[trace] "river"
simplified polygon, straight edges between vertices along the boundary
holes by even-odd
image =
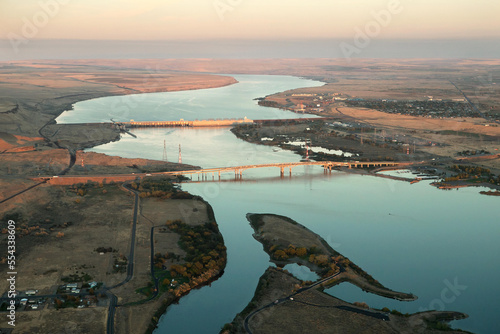
[[[453,310],[468,313],[471,318],[453,323],[457,327],[477,333],[499,333],[500,327],[496,315],[499,293],[500,269],[498,265],[500,247],[497,241],[500,231],[498,198],[479,195],[480,187],[446,191],[429,186],[430,180],[414,184],[385,179],[335,172],[325,176],[321,167],[294,167],[292,177],[279,178],[279,168],[244,171],[243,181],[231,181],[234,175],[225,176],[226,182],[183,183],[183,189],[204,197],[212,206],[228,250],[228,262],[224,275],[210,286],[193,291],[176,305],[172,305],[162,317],[155,333],[217,333],[224,324],[231,321],[251,300],[259,278],[270,264],[261,244],[252,238],[252,230],[245,217],[248,212],[281,214],[292,218],[320,235],[335,249],[349,258],[390,289],[415,293],[420,298],[413,302],[399,302],[366,293],[346,282],[326,291],[349,302],[363,301],[374,307],[395,308],[404,313],[432,309]],[[184,92],[144,94],[133,97],[109,97],[76,103],[74,110],[63,114],[57,122],[83,122],[115,120],[163,120],[246,117],[253,119],[298,117],[302,115],[257,106],[254,98],[294,88],[321,85],[314,81],[282,76],[260,76],[234,75],[239,84],[221,88]],[[182,162],[207,167],[260,163],[300,161],[300,157],[290,152],[242,142],[226,129],[166,129],[133,130],[138,139],[126,136],[119,141],[96,147],[92,151],[127,157],[162,159],[163,141],[167,141],[167,157],[174,162],[178,159],[178,145],[182,144]],[[297,275],[312,275],[305,270],[292,268]]]

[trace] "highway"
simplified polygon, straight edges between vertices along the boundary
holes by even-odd
[[[482,118],[488,121],[492,121],[488,119],[487,119],[486,115],[479,110],[476,106],[462,90],[454,83],[450,80],[449,81],[464,97],[473,110],[480,114]],[[498,120],[493,120],[494,122],[499,123],[500,123],[500,121]]]
[[[47,179],[50,184],[61,185],[68,185],[90,181],[97,182],[121,182],[132,181],[138,178],[154,176],[171,176],[201,174],[204,175],[212,173],[213,174],[218,173],[219,175],[224,172],[234,172],[236,176],[241,176],[244,171],[249,169],[264,168],[280,168],[282,176],[286,168],[290,168],[290,174],[292,168],[298,166],[323,166],[325,171],[330,171],[334,168],[342,168],[340,167],[355,168],[384,167],[409,166],[415,162],[372,161],[365,162],[357,161],[344,162],[322,161],[306,161],[304,162],[292,162],[248,165],[186,170],[180,171],[176,171],[149,173],[138,173],[97,175],[75,176],[37,177],[32,179],[42,181]]]

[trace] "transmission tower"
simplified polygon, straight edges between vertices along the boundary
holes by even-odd
[[[166,162],[168,161],[167,158],[166,144],[166,140],[164,140],[163,153],[163,158],[162,160]]]
[[[181,144],[179,144],[179,156],[178,161],[179,159],[178,163],[181,164],[182,162],[181,148]]]

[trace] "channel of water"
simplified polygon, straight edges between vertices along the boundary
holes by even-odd
[[[414,302],[399,302],[369,294],[345,282],[326,291],[343,300],[367,302],[372,307],[397,309],[404,313],[432,309],[453,310],[468,313],[471,318],[453,323],[456,327],[479,333],[500,333],[500,326],[496,314],[499,294],[500,269],[498,262],[500,247],[498,240],[500,233],[498,198],[479,195],[480,187],[448,191],[438,190],[425,181],[416,184],[337,172],[325,176],[321,167],[294,167],[292,177],[279,178],[279,168],[244,171],[243,180],[234,183],[229,175],[224,182],[185,183],[183,189],[203,197],[212,205],[228,250],[228,262],[224,275],[210,286],[193,291],[176,305],[172,305],[162,317],[155,333],[217,333],[224,324],[231,321],[251,300],[259,278],[270,263],[260,244],[252,238],[252,230],[244,217],[248,212],[281,214],[290,217],[322,236],[330,245],[391,289],[414,293],[420,298]],[[65,112],[57,121],[66,123],[106,121],[113,117],[117,121],[140,120],[165,120],[246,117],[253,119],[303,117],[293,113],[258,106],[253,99],[293,88],[319,86],[319,82],[284,76],[262,76],[234,75],[239,83],[228,87],[184,92],[144,94],[134,97],[108,97],[76,103],[73,111]],[[175,161],[181,143],[183,162],[204,167],[299,161],[301,157],[288,151],[277,151],[267,146],[251,144],[239,140],[227,129],[165,129],[133,130],[139,138],[124,136],[120,141],[95,147],[92,151],[132,158],[162,159],[164,139],[169,159]],[[292,271],[299,275],[311,275],[307,271],[293,266]]]

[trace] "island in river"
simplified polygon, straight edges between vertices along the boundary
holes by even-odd
[[[68,298],[52,304],[50,298],[31,297],[43,301],[36,309],[29,305],[19,305],[16,330],[41,333],[74,332],[105,333],[107,317],[119,332],[144,333],[156,311],[164,306],[162,297],[145,304],[139,304],[155,286],[151,279],[151,267],[158,266],[158,271],[175,271],[175,276],[186,280],[196,274],[196,268],[218,265],[211,278],[219,275],[222,257],[182,262],[188,253],[177,246],[177,242],[184,234],[205,232],[191,231],[183,224],[197,226],[213,222],[208,213],[208,206],[197,200],[174,198],[183,192],[169,191],[172,195],[152,193],[159,190],[144,191],[122,187],[116,184],[83,184],[66,187],[52,186],[32,180],[32,176],[85,175],[140,173],[187,169],[174,163],[139,159],[124,159],[79,151],[85,148],[120,139],[120,131],[113,123],[93,124],[55,124],[54,119],[75,102],[105,96],[220,87],[236,83],[232,77],[191,72],[283,74],[308,77],[332,83],[321,92],[332,97],[333,92],[366,97],[371,87],[389,87],[383,91],[372,91],[379,97],[389,97],[401,91],[401,83],[409,91],[415,91],[413,82],[418,73],[408,73],[407,79],[390,87],[374,78],[388,77],[366,72],[365,62],[376,64],[376,60],[365,61],[347,69],[340,68],[335,60],[218,61],[198,60],[100,60],[88,61],[56,60],[0,63],[0,77],[3,83],[0,89],[0,200],[2,237],[1,244],[7,245],[7,221],[16,222],[17,276],[16,288],[23,293],[32,289],[39,290],[38,295],[53,295],[62,285],[78,283],[80,296],[66,292]],[[462,122],[433,118],[432,124],[438,132],[433,140],[447,145],[429,146],[427,153],[439,155],[437,149],[446,148],[451,155],[488,144],[485,150],[493,152],[498,139],[498,126],[477,118]],[[339,116],[342,122],[367,120],[388,133],[391,127],[403,132],[423,130],[425,137],[429,122],[427,118],[390,114],[352,107],[324,110],[328,116]],[[110,300],[107,294],[90,297],[90,283],[96,282],[102,286],[113,287],[128,278],[124,270],[129,264],[127,257],[133,244],[135,248],[134,274],[127,284],[115,288],[120,306],[116,314],[108,313]],[[356,153],[383,155],[392,152],[405,158],[405,151],[368,144],[372,132],[360,127],[364,140],[358,145],[344,137],[340,146]],[[499,67],[498,62],[488,65],[457,62],[448,65],[459,70],[442,70],[460,76],[465,73],[477,77],[477,67],[487,73]],[[129,240],[136,201],[133,190],[145,194],[138,204],[141,214],[138,218],[135,244]],[[473,155],[469,160],[488,168],[498,168],[498,158],[487,159]],[[425,88],[421,95],[432,95],[441,84],[430,85],[426,75],[421,81]],[[299,96],[282,98],[315,99],[316,90],[282,94]],[[341,264],[356,273],[339,258],[337,263],[329,262],[326,274],[340,272]],[[358,284],[376,291],[377,285],[361,275]],[[161,272],[162,285],[176,289],[187,282],[168,282]],[[7,272],[6,249],[3,245],[1,270]],[[313,264],[321,268],[323,257],[314,254]],[[359,77],[354,86],[346,82],[354,74]],[[151,257],[151,237],[158,242]],[[457,136],[463,140],[457,149],[453,144]],[[3,293],[9,289],[5,279],[0,287]],[[476,122],[468,133],[463,130],[465,125]],[[424,129],[409,127],[409,120],[418,125]],[[123,102],[119,110],[134,107]],[[482,133],[473,144],[472,134]],[[283,248],[278,254],[290,256]],[[381,64],[386,68],[393,68],[392,64]],[[362,79],[362,75],[371,77],[371,81]],[[462,82],[471,82],[467,75]],[[192,213],[186,221],[185,212]],[[392,69],[397,77],[400,70]],[[78,308],[85,302],[89,307]],[[334,83],[343,77],[341,84]],[[1,327],[6,327],[4,318]],[[220,234],[212,231],[214,237]],[[407,99],[413,96],[398,97]]]
[[[323,289],[344,282],[348,282],[358,286],[366,291],[390,298],[408,301],[415,300],[415,295],[393,291],[385,287],[345,257],[334,250],[319,236],[288,217],[270,214],[248,214],[248,219],[255,232],[253,237],[261,242],[266,252],[277,266],[268,268],[260,280],[253,299],[243,311],[229,324],[225,325],[221,333],[302,333],[306,332],[325,333],[432,333],[445,329],[453,333],[459,333],[449,328],[446,321],[468,318],[465,313],[453,312],[432,311],[404,315],[396,311],[371,309],[366,303],[358,303],[351,304],[324,293]],[[315,282],[303,282],[281,268],[290,263],[302,265],[317,273],[321,278]]]

